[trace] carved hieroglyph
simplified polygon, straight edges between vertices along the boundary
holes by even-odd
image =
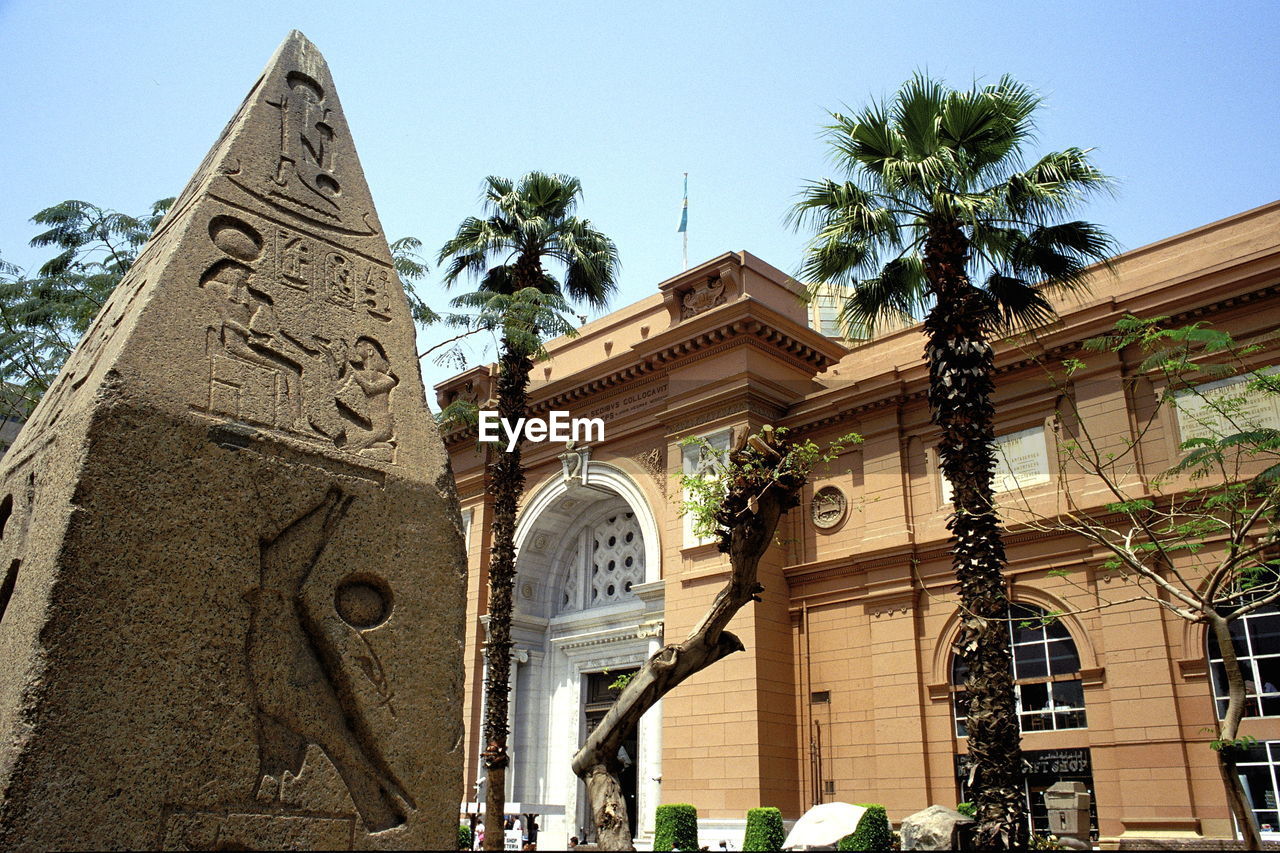
[[[326,65],[315,47],[296,31],[286,40],[34,413],[0,467],[0,848],[451,848],[461,787],[461,653],[464,553],[454,488],[416,366],[413,325]]]

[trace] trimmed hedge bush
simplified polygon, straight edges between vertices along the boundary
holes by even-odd
[[[467,825],[459,824],[457,834],[457,850],[471,850],[473,845],[473,836],[471,828]]]
[[[747,824],[742,851],[761,851],[765,853],[778,853],[785,838],[782,815],[778,808],[770,807],[751,808],[747,814]]]
[[[866,809],[854,832],[842,838],[836,849],[844,851],[891,851],[893,842],[892,833],[885,809],[881,804],[858,804]]]
[[[682,851],[695,851],[699,850],[696,808],[690,804],[666,804],[657,807],[655,817],[655,828],[654,851],[667,851],[675,849]]]

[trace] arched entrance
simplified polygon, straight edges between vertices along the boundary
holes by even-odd
[[[584,788],[570,770],[570,761],[608,700],[607,686],[620,674],[636,668],[662,644],[663,591],[657,523],[644,495],[627,474],[610,464],[588,461],[584,452],[564,473],[538,488],[530,497],[516,529],[517,571],[513,620],[514,662],[512,684],[510,801],[564,807],[564,817],[548,815],[541,822],[540,836],[549,848],[565,844],[569,836],[591,837]],[[643,719],[626,774],[636,836],[650,834],[661,778],[660,706]]]

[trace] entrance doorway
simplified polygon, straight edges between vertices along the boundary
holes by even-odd
[[[638,672],[638,667],[585,674],[585,729],[584,740],[602,720],[621,692],[621,687],[614,687],[619,681]],[[631,838],[637,837],[638,803],[638,784],[637,763],[639,755],[638,736],[634,730],[624,742],[620,752],[623,768],[619,778],[627,809]],[[586,819],[584,825],[588,840],[593,842],[597,839],[588,801],[586,808]]]

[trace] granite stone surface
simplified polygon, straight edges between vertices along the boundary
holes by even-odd
[[[452,848],[461,792],[463,539],[453,482],[417,370],[413,325],[327,65],[313,44],[296,31],[286,39],[5,456],[0,477],[0,849],[168,849]]]

